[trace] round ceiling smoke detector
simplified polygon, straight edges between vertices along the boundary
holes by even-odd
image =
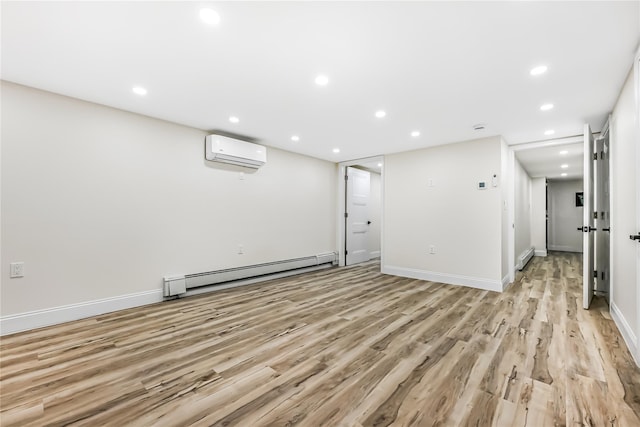
[[[482,130],[484,130],[486,128],[486,124],[482,123],[481,123],[473,126],[473,129],[477,131]]]

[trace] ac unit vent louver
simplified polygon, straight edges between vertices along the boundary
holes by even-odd
[[[213,134],[206,136],[205,143],[206,159],[212,161],[230,164],[257,169],[266,163],[266,147],[256,144],[231,138],[225,136]]]

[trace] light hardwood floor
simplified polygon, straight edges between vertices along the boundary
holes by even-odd
[[[557,252],[546,258],[535,258],[504,294],[379,274],[377,263],[302,275],[134,309],[5,337],[1,339],[0,414],[1,425],[182,426],[192,425],[287,426],[559,426],[640,426],[640,371],[635,365],[602,300],[596,299],[590,312],[580,309],[581,256]]]

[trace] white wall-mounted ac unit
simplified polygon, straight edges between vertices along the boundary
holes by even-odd
[[[212,161],[237,165],[256,169],[265,164],[267,159],[266,156],[266,147],[256,144],[231,138],[225,136],[212,134],[206,136],[206,159]]]

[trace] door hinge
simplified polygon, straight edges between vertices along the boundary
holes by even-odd
[[[594,270],[594,278],[596,278],[597,280],[598,274],[597,270]]]
[[[346,218],[348,218],[348,214],[346,211],[344,214],[345,219]]]
[[[346,249],[345,252],[345,256],[348,255],[348,251]]]
[[[597,153],[594,153],[593,158],[593,160],[597,160]]]
[[[345,181],[349,180],[348,179],[348,175],[345,175],[344,178]]]
[[[596,212],[594,212],[594,217],[593,215],[594,219],[596,219],[598,218],[598,213]]]

